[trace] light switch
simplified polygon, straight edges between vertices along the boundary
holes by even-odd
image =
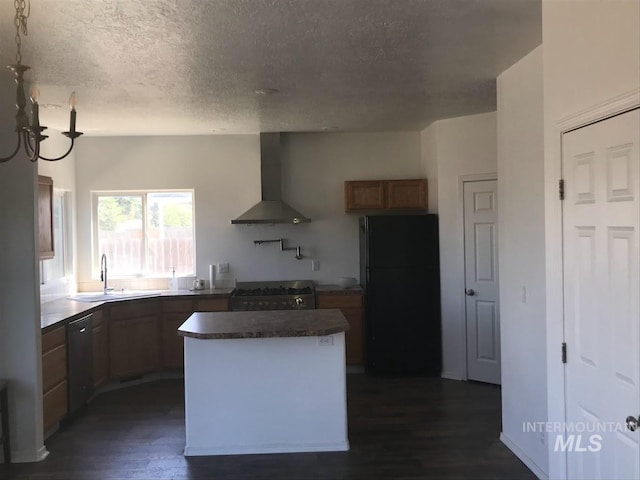
[[[319,271],[320,267],[320,263],[319,260],[313,260],[311,261],[312,271]]]

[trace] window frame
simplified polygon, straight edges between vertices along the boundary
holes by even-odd
[[[160,278],[171,277],[170,272],[161,275],[148,273],[149,257],[148,259],[149,247],[147,232],[147,207],[148,203],[147,198],[148,194],[163,193],[190,193],[191,197],[193,249],[193,262],[191,266],[191,272],[181,274],[187,276],[194,276],[196,271],[196,231],[195,208],[195,189],[142,189],[140,190],[101,190],[91,191],[91,225],[92,237],[91,241],[92,261],[92,278],[95,280],[100,278],[100,261],[101,255],[98,244],[99,234],[98,207],[98,201],[100,197],[126,196],[134,196],[141,197],[142,201],[142,237],[140,258],[143,259],[142,271],[137,273],[128,275],[118,274],[109,274],[109,278]]]

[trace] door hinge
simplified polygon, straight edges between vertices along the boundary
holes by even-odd
[[[560,200],[564,200],[565,198],[565,183],[564,179],[560,179],[558,183],[559,191],[559,198]]]
[[[561,347],[562,355],[562,363],[566,364],[567,362],[567,347],[566,342],[563,342]]]

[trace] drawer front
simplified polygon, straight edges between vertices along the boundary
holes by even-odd
[[[66,343],[66,334],[65,327],[63,326],[42,335],[42,353],[43,355],[57,347]]]
[[[121,305],[112,305],[110,308],[110,320],[118,320],[141,317],[158,313],[159,307],[159,303],[157,300],[149,301],[132,300],[134,301],[128,301]]]
[[[322,309],[333,308],[362,308],[362,294],[329,295],[318,294],[316,298],[316,308]]]
[[[66,345],[63,344],[43,355],[42,360],[42,376],[43,392],[46,392],[59,383],[67,377],[67,354]]]
[[[57,423],[68,413],[67,381],[65,380],[43,395],[43,428],[45,432],[52,428]]]
[[[206,312],[225,311],[229,310],[229,298],[216,298],[214,299],[200,299],[196,300],[196,307],[195,311]]]
[[[163,300],[163,312],[193,312],[193,299],[181,299],[177,300]]]

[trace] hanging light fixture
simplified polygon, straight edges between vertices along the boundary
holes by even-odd
[[[24,73],[31,68],[21,63],[21,35],[28,36],[27,19],[30,14],[30,0],[14,0],[16,12],[14,22],[16,30],[15,40],[17,49],[16,58],[16,63],[6,66],[14,73],[17,86],[16,93],[16,122],[17,144],[15,149],[9,157],[0,157],[0,163],[6,162],[16,157],[22,145],[31,162],[35,162],[39,159],[50,161],[61,160],[70,154],[74,146],[74,140],[84,133],[76,131],[76,117],[77,95],[73,91],[69,99],[70,110],[70,126],[69,131],[61,133],[72,141],[67,153],[55,158],[47,158],[40,155],[40,143],[49,137],[41,133],[48,128],[39,124],[39,92],[37,88],[33,87],[30,94],[31,106],[31,120],[25,112],[26,100],[24,89]]]

